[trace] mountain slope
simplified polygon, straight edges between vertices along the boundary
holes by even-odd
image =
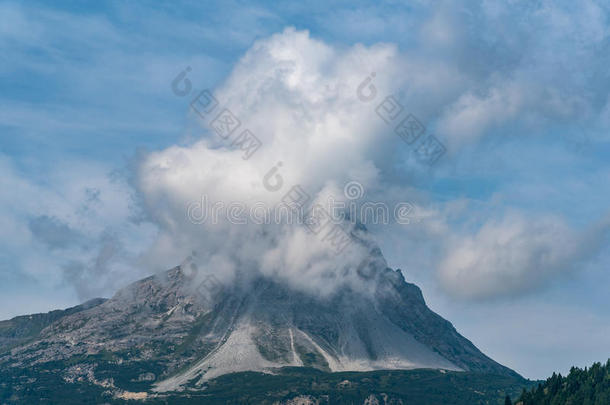
[[[194,263],[189,260],[174,269],[136,282],[121,290],[110,300],[98,301],[49,320],[48,325],[24,327],[22,335],[29,337],[0,357],[0,367],[6,367],[13,376],[23,369],[57,369],[65,382],[85,381],[115,392],[142,390],[152,395],[205,388],[211,380],[230,373],[250,371],[273,373],[284,367],[309,367],[325,372],[363,371],[423,368],[484,373],[522,380],[515,372],[491,360],[457,332],[451,324],[428,308],[418,287],[405,281],[400,271],[388,268],[378,249],[372,249],[370,258],[356,270],[371,289],[358,292],[347,287],[328,297],[317,297],[263,276],[239,277],[230,285],[221,286],[215,279],[199,274]]]
[[[96,298],[79,305],[63,310],[56,310],[46,313],[42,313],[15,317],[9,320],[0,321],[0,352],[1,352],[24,343],[31,339],[36,338],[43,329],[61,318],[83,311],[90,309],[105,302],[107,300],[102,298]]]

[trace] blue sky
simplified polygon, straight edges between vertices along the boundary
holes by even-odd
[[[431,169],[410,166],[408,146],[398,143],[394,150],[406,163],[387,168],[389,183],[413,188],[423,217],[419,227],[374,230],[391,267],[403,269],[407,279],[421,286],[429,305],[490,356],[532,379],[607,359],[610,332],[608,222],[610,163],[610,73],[609,6],[601,1],[514,1],[509,4],[489,0],[457,5],[447,2],[313,2],[303,5],[292,2],[180,2],[163,5],[153,2],[0,2],[0,318],[68,306],[98,295],[111,295],[116,288],[149,272],[145,252],[159,232],[138,191],[138,165],[149,152],[193,143],[187,100],[173,95],[169,84],[185,66],[192,66],[190,79],[197,89],[222,87],[252,45],[292,27],[339,54],[359,44],[373,48],[380,43],[394,47],[398,62],[388,68],[397,79],[389,88],[447,145],[447,154]]]

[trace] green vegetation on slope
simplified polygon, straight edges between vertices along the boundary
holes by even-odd
[[[568,376],[564,377],[559,374],[554,374],[544,382],[535,387],[530,391],[524,391],[519,399],[517,403],[524,405],[610,405],[610,359],[606,364],[596,363],[591,367],[583,369],[573,367]]]
[[[362,404],[372,395],[398,402],[421,405],[434,404],[472,405],[477,404],[504,404],[506,395],[515,397],[526,387],[530,388],[531,382],[515,377],[466,372],[454,372],[422,369],[415,370],[327,373],[316,369],[300,368],[283,368],[275,375],[247,372],[224,375],[199,387],[192,385],[185,391],[148,396],[147,404],[268,404],[281,403],[299,396],[305,396],[319,400],[321,404]],[[43,403],[50,404],[110,403],[114,404],[143,403],[139,401],[128,402],[115,397],[115,392],[122,389],[133,392],[150,391],[155,381],[137,378],[145,373],[150,373],[153,377],[160,374],[161,367],[153,362],[136,364],[129,362],[117,364],[100,355],[86,361],[82,359],[66,362],[50,362],[25,369],[11,368],[0,369],[0,403],[15,404]],[[84,370],[90,365],[98,385],[92,383],[83,372],[70,382],[65,380],[68,369],[78,366]],[[112,378],[114,388],[102,387],[98,382]]]

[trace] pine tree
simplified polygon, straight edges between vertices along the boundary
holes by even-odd
[[[554,374],[542,384],[540,384],[529,391],[524,390],[517,402],[526,405],[573,404],[586,405],[603,405],[610,404],[610,359],[606,364],[596,363],[589,368],[581,369],[577,367],[572,367],[569,374],[565,377],[560,374]]]
[[[506,394],[505,403],[504,405],[512,405],[512,403],[511,398],[507,395]]]

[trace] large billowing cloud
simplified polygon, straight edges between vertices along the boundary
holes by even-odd
[[[258,206],[269,209],[276,207],[295,185],[311,196],[306,206],[317,200],[327,208],[328,196],[344,202],[343,186],[350,181],[357,181],[369,192],[379,189],[386,180],[381,174],[393,156],[392,149],[400,140],[384,131],[385,124],[374,109],[393,88],[401,84],[400,67],[402,63],[394,46],[384,45],[366,47],[358,45],[347,49],[336,49],[310,37],[308,32],[288,29],[281,33],[255,43],[237,64],[224,84],[214,93],[219,105],[207,121],[193,110],[192,114],[205,128],[202,139],[187,147],[173,147],[150,155],[140,164],[138,185],[148,212],[160,225],[162,232],[153,251],[159,253],[154,261],[167,266],[181,260],[195,250],[203,267],[221,267],[227,277],[240,272],[260,271],[314,290],[330,291],[354,275],[342,272],[345,266],[354,270],[366,252],[357,244],[353,244],[349,253],[337,255],[328,240],[298,225],[253,223],[250,211]],[[193,221],[186,212],[205,196],[208,207],[216,203],[239,203],[246,208],[248,224],[237,224],[222,214],[216,225],[210,217],[207,221]],[[209,122],[226,106],[242,125],[225,141]],[[357,88],[371,72],[363,61],[380,68],[373,84],[378,94],[376,103],[364,102],[357,96]],[[234,147],[233,142],[246,128],[261,141],[262,147],[245,160],[244,151]],[[266,188],[264,179],[274,166],[277,170]]]

